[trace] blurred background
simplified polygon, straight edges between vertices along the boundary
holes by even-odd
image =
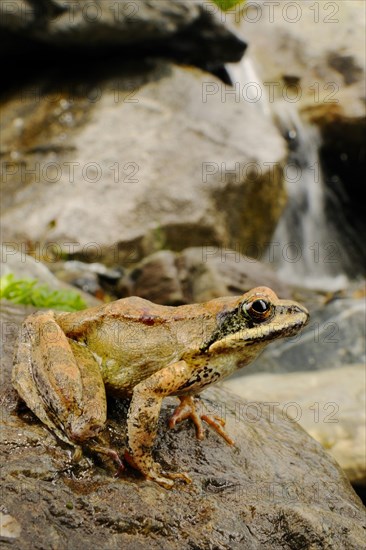
[[[17,0],[1,2],[3,84],[1,91],[1,222],[3,297],[10,298],[20,291],[20,302],[53,307],[55,302],[31,302],[29,288],[18,282],[33,279],[55,291],[77,288],[85,306],[137,294],[160,304],[175,305],[202,301],[229,294],[240,294],[259,284],[272,287],[280,296],[298,299],[310,309],[312,321],[300,337],[273,345],[238,378],[226,383],[245,398],[280,403],[280,409],[294,401],[300,408],[285,409],[338,460],[359,493],[363,495],[366,483],[364,414],[365,264],[365,12],[363,0],[323,2],[248,1],[223,12],[214,3],[185,0],[92,2],[57,0]]]

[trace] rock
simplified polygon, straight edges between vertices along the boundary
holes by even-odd
[[[53,272],[59,279],[83,290],[102,300],[106,298],[106,302],[111,294],[115,296],[115,288],[123,275],[123,269],[115,269],[107,268],[104,264],[98,263],[87,263],[76,260],[72,260],[64,262],[58,262],[52,266]],[[108,292],[108,297],[105,296]]]
[[[106,548],[210,548],[251,548],[276,549],[304,547],[321,549],[336,548],[358,549],[363,547],[365,522],[363,506],[335,461],[297,425],[276,412],[270,417],[265,411],[259,417],[248,412],[247,404],[235,395],[217,389],[206,391],[203,407],[226,418],[228,431],[236,438],[237,447],[227,446],[212,432],[202,441],[195,440],[193,427],[186,422],[170,432],[165,427],[167,416],[172,410],[172,400],[168,399],[163,410],[157,441],[156,456],[165,466],[190,471],[193,484],[169,491],[128,471],[120,479],[116,479],[109,464],[82,459],[79,464],[71,464],[69,450],[62,444],[26,410],[16,409],[16,396],[10,385],[12,354],[17,330],[7,332],[2,359],[3,382],[1,389],[2,437],[0,441],[0,451],[3,461],[1,472],[3,513],[11,516],[20,528],[12,542],[14,548],[62,547],[66,541],[69,547],[77,550],[89,545]],[[111,400],[109,429],[112,440],[119,448],[123,446],[126,405]],[[2,320],[4,324],[18,325],[26,312],[22,309],[2,307]]]
[[[235,28],[250,44],[250,52],[273,106],[279,100],[291,104],[310,119],[322,125],[342,117],[349,120],[362,120],[365,112],[364,98],[365,94],[365,56],[364,39],[365,13],[362,1],[344,2],[337,0],[329,4],[310,4],[290,3],[285,0],[280,0],[274,4],[265,2],[249,3],[239,15],[238,11],[231,19],[236,18],[237,24]]]
[[[106,261],[112,264],[135,261],[157,249],[166,248],[177,250],[198,245],[258,247],[262,251],[270,238],[285,203],[281,166],[286,154],[285,143],[271,121],[250,103],[238,103],[231,94],[222,103],[219,80],[197,69],[150,61],[123,68],[123,76],[99,82],[88,92],[97,94],[94,104],[85,94],[71,96],[71,90],[60,97],[55,91],[48,95],[13,97],[4,109],[3,152],[3,197],[2,236],[4,242],[20,247],[25,243],[43,252],[50,243],[59,254],[95,262]],[[201,96],[207,92],[207,102]]]
[[[214,66],[219,66],[228,61],[236,61],[240,59],[245,49],[245,44],[226,27],[220,21],[205,4],[193,3],[186,0],[162,0],[155,2],[144,0],[133,2],[126,0],[118,0],[111,2],[80,0],[74,3],[55,0],[16,0],[3,6],[1,24],[6,33],[7,40],[2,55],[21,55],[21,45],[27,47],[22,53],[27,56],[40,55],[44,62],[57,58],[72,51],[74,56],[84,56],[85,62],[85,54],[99,58],[114,51],[126,56],[136,55],[139,49],[146,54],[160,54],[178,58],[187,62],[210,63]]]
[[[40,283],[44,283],[55,289],[65,288],[65,286],[57,279],[40,259],[36,259],[17,249],[9,244],[1,245],[1,274],[6,275],[10,273],[13,273],[16,279],[24,278],[35,279],[39,280]]]
[[[20,525],[15,518],[7,514],[0,512],[0,538],[7,539],[11,539],[18,538],[20,535],[21,529]]]
[[[310,320],[308,326],[304,328],[302,332],[295,337],[279,341],[266,348],[259,358],[244,370],[247,375],[260,372],[279,372],[310,371],[344,367],[344,365],[365,363],[365,302],[364,298],[352,298],[347,296],[343,298],[337,298],[328,303],[314,310],[310,309]]]
[[[239,251],[218,247],[208,246],[206,247],[194,247],[188,248],[179,253],[166,250],[160,251],[150,255],[140,262],[130,275],[133,281],[131,288],[131,293],[160,304],[175,305],[186,303],[202,302],[222,296],[242,294],[256,286],[269,286],[282,297],[290,297],[290,292],[287,286],[279,281],[274,272],[267,266],[251,258],[242,256]]]
[[[366,409],[364,386],[365,379],[364,364],[351,365],[335,368],[329,368],[319,371],[278,374],[264,373],[238,378],[233,378],[224,382],[225,387],[234,391],[244,399],[252,401],[253,405],[249,410],[262,407],[279,409],[284,414],[296,421],[334,457],[343,469],[352,483],[366,486],[366,439],[365,435]]]
[[[234,250],[222,247],[188,248],[182,252],[181,259],[188,281],[186,285],[190,302],[200,302],[227,295],[239,295],[257,286],[269,286],[283,298],[289,297],[291,292],[287,286],[280,281],[270,267],[248,256],[243,256],[238,249]]]
[[[183,290],[177,265],[177,257],[176,253],[166,250],[162,250],[148,256],[132,271],[131,276],[134,283],[132,289],[132,294],[142,297],[156,303],[170,305],[177,305],[187,303]]]

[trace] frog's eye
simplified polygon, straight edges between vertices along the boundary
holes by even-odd
[[[258,322],[262,322],[270,316],[272,308],[270,302],[262,298],[253,301],[247,302],[243,304],[243,312],[245,316],[253,321]]]

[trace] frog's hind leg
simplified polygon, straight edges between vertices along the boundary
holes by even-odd
[[[104,426],[106,419],[106,402],[104,386],[99,367],[91,353],[83,346],[68,339],[55,320],[53,311],[36,313],[28,317],[22,326],[14,363],[12,382],[21,397],[38,418],[62,439],[72,445],[79,444],[98,433]]]
[[[72,435],[74,440],[83,440],[94,436],[104,428],[107,420],[107,402],[105,388],[100,368],[96,360],[90,351],[84,346],[72,340],[68,340],[69,344],[78,367],[81,379],[82,393],[82,413],[78,418],[74,419],[72,426]]]
[[[225,421],[220,417],[215,415],[201,414],[197,413],[197,400],[195,401],[194,397],[190,395],[179,397],[180,403],[175,410],[169,421],[169,427],[172,428],[178,423],[188,418],[192,420],[196,429],[196,437],[201,440],[204,438],[204,430],[202,421],[206,422],[211,427],[229,444],[233,446],[234,442],[224,429]]]
[[[41,398],[40,398],[38,389],[34,381],[32,373],[32,348],[31,341],[27,337],[32,329],[31,324],[27,321],[23,323],[18,340],[17,348],[15,352],[12,374],[12,385],[17,391],[19,395],[29,408],[39,419],[44,424],[63,441],[70,444],[70,441],[63,431],[56,426],[49,414]]]

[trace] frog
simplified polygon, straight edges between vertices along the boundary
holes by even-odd
[[[305,307],[292,300],[279,299],[272,289],[265,287],[257,287],[240,296],[220,297],[201,303],[173,306],[156,304],[140,297],[132,296],[76,312],[39,311],[28,316],[22,324],[15,353],[12,374],[12,384],[25,404],[55,436],[82,453],[84,447],[112,458],[121,470],[128,464],[139,471],[147,480],[152,480],[170,490],[178,480],[189,484],[192,480],[187,472],[174,472],[164,469],[154,458],[153,454],[162,402],[165,397],[174,396],[180,400],[169,421],[169,429],[186,420],[192,420],[198,440],[204,439],[206,426],[212,429],[230,445],[235,443],[225,429],[225,421],[220,416],[205,414],[198,406],[200,394],[206,388],[251,363],[267,345],[277,339],[296,335],[308,321],[309,313]],[[130,399],[127,417],[127,447],[122,459],[116,450],[101,444],[98,438],[107,426],[107,395]]]

